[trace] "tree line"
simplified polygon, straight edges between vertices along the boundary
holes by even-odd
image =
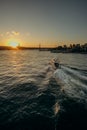
[[[65,45],[61,46],[57,46],[57,47],[52,49],[51,51],[54,52],[66,52],[66,53],[70,52],[75,53],[73,52],[77,53],[81,53],[79,52],[83,53],[87,53],[87,43],[86,43],[82,45],[78,44],[70,44],[69,46]]]

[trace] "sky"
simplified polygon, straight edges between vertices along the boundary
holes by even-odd
[[[79,43],[84,44],[82,43],[87,43],[87,0],[0,0],[0,45],[8,45],[9,41],[10,43],[11,41],[20,43],[21,46],[26,46],[35,47],[39,46],[39,44],[44,47],[51,47],[65,44],[69,45],[70,44],[75,44]]]

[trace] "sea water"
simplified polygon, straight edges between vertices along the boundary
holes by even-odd
[[[71,128],[76,129],[82,128],[83,129],[87,128],[86,122],[87,118],[87,55],[85,54],[53,53],[52,53],[48,51],[28,50],[7,50],[3,51],[4,50],[0,51],[0,130],[6,129],[17,130],[58,130],[68,129],[70,130]],[[60,62],[60,68],[55,68],[50,62],[53,58],[57,58]]]

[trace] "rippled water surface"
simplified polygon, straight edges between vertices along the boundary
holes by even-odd
[[[87,118],[87,63],[87,55],[81,54],[69,54],[55,53],[51,53],[47,51],[43,51],[17,50],[13,50],[15,51],[9,50],[11,51],[0,51],[0,130],[4,129],[25,130],[31,130],[35,129],[40,130],[55,130],[72,129],[87,128],[86,122]],[[54,65],[49,63],[53,58],[57,58],[60,62],[60,68],[56,69]]]

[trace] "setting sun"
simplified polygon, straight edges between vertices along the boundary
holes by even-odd
[[[19,45],[19,43],[15,42],[10,42],[9,45],[10,46],[14,48],[17,48]]]

